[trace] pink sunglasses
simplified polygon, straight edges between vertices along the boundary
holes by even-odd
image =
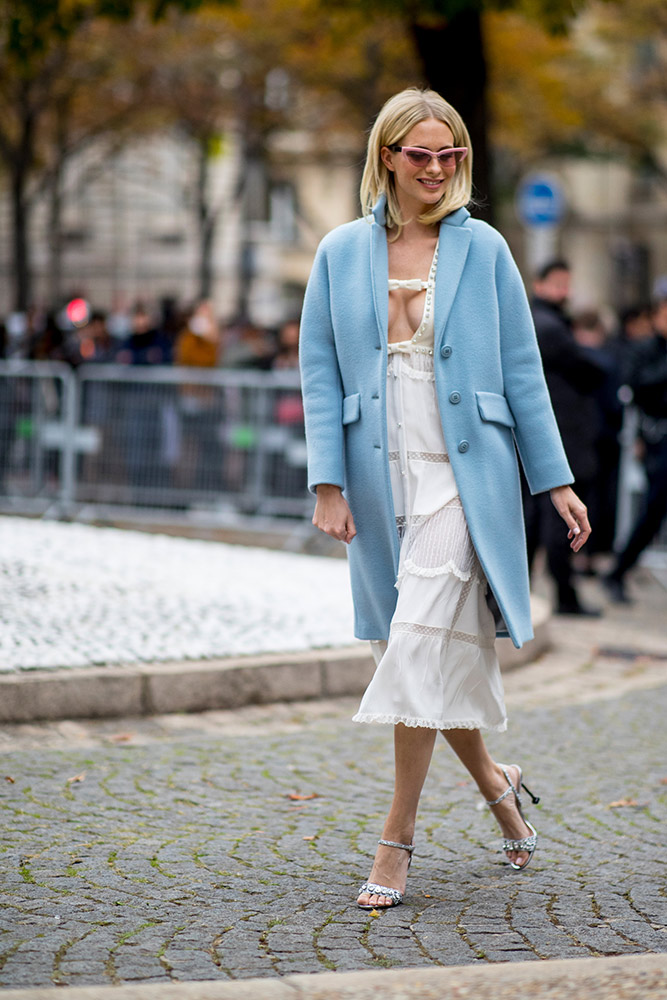
[[[449,148],[436,152],[420,147],[402,146],[395,144],[388,147],[391,152],[402,152],[410,164],[416,167],[427,167],[433,158],[437,159],[440,165],[444,167],[449,167],[457,165],[467,156],[468,147]]]

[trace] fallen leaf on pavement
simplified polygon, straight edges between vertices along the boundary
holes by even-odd
[[[67,779],[67,784],[71,784],[85,781],[86,775],[86,771]]]
[[[303,794],[296,792],[291,792],[286,795],[291,800],[298,801],[314,799],[320,797],[317,793]]]
[[[372,917],[379,917],[381,912],[376,909],[372,909],[374,910],[371,910],[369,915]]]
[[[134,735],[133,733],[128,732],[126,733],[122,733],[114,734],[109,737],[109,741],[115,743],[127,742],[133,739]]]
[[[302,840],[303,839],[305,841],[312,841],[316,840],[316,836],[303,836]]]
[[[6,777],[5,775],[5,780],[9,783],[15,783],[15,779],[12,777],[8,775]]]
[[[608,804],[608,808],[634,807],[639,805],[638,800],[629,798],[623,798]]]
[[[664,778],[660,779],[660,784],[667,785],[667,777],[662,777]]]

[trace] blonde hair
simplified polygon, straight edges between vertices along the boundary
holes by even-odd
[[[366,162],[361,181],[360,196],[363,214],[369,214],[380,195],[385,194],[387,199],[385,216],[387,228],[396,228],[398,237],[407,220],[402,218],[396,192],[393,172],[386,167],[381,158],[382,147],[401,143],[406,134],[417,124],[428,119],[436,119],[451,128],[455,147],[465,146],[469,149],[466,158],[457,164],[455,173],[442,198],[419,217],[418,221],[426,225],[437,223],[446,215],[471,202],[472,180],[472,152],[469,133],[459,113],[435,91],[413,87],[406,89],[390,98],[381,109],[371,130],[368,142]]]

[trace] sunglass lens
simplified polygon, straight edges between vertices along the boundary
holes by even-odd
[[[425,167],[430,161],[430,157],[427,153],[414,151],[406,151],[406,155],[409,162],[416,167]]]

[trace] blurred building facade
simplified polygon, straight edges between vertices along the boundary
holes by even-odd
[[[75,295],[85,297],[99,309],[124,309],[137,300],[154,303],[194,301],[201,296],[199,234],[193,194],[197,152],[182,136],[166,134],[130,147],[108,159],[95,147],[70,161],[63,182],[62,232],[59,289],[54,293],[51,253],[50,209],[46,196],[36,198],[31,224],[33,304],[50,310]],[[298,312],[316,245],[325,232],[357,215],[358,161],[364,151],[336,152],[333,138],[327,151],[307,133],[274,134],[264,164],[239,162],[240,143],[224,143],[209,163],[206,198],[216,221],[211,250],[211,296],[218,318],[228,322],[244,315],[259,326],[276,326]],[[0,176],[0,316],[12,311],[11,206]]]
[[[100,309],[123,309],[136,300],[189,302],[200,297],[198,233],[192,179],[196,159],[183,136],[166,134],[128,148],[106,160],[93,148],[71,161],[64,178],[60,303],[53,301],[53,270],[50,260],[49,204],[38,198],[32,220],[34,299],[38,306],[52,308],[73,295],[82,295]],[[274,132],[263,163],[252,165],[252,178],[244,177],[249,165],[239,162],[240,143],[223,143],[209,165],[207,199],[217,219],[212,247],[212,301],[219,319],[229,322],[243,315],[260,326],[275,326],[298,313],[317,242],[332,228],[359,215],[358,186],[364,148],[353,149],[331,136],[326,143],[308,132]],[[667,274],[667,189],[615,159],[561,159],[536,165],[559,177],[566,196],[566,212],[552,239],[554,252],[567,258],[573,267],[575,298],[581,303],[620,309],[650,297],[659,279]],[[12,311],[10,209],[6,191],[0,192],[0,316]],[[531,278],[530,238],[510,203],[498,211],[498,225],[509,241],[526,279]]]
[[[565,198],[564,220],[555,228],[551,238],[552,255],[566,258],[573,268],[573,299],[579,307],[610,307],[617,311],[647,301],[659,293],[663,298],[667,293],[667,187],[659,178],[636,170],[616,158],[561,158],[537,163],[536,168],[552,175],[560,182]],[[500,213],[499,226],[509,241],[526,278],[531,278],[531,233],[519,222],[513,205],[507,204]]]

